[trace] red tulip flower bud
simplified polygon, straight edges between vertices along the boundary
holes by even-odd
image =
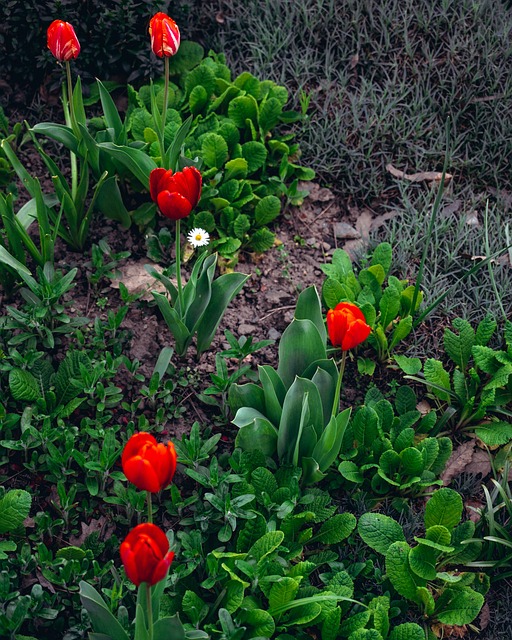
[[[120,547],[120,553],[127,577],[137,586],[144,582],[151,586],[156,584],[165,577],[174,557],[174,552],[169,552],[169,543],[165,534],[157,525],[145,523],[137,526],[130,531]]]
[[[152,200],[157,203],[160,210],[164,216],[173,220],[178,220],[187,217],[198,202],[200,198],[202,185],[202,177],[200,172],[194,167],[185,167],[182,172],[173,173],[173,170],[166,170],[162,168],[153,169],[150,174],[150,192]]]
[[[360,309],[354,304],[346,302],[341,302],[335,308],[327,311],[327,327],[330,340],[333,346],[341,347],[342,351],[347,351],[355,347],[366,340],[371,332],[371,328],[366,322],[364,315]]]
[[[125,445],[122,456],[122,465],[123,471],[128,480],[134,484],[138,489],[155,493],[163,489],[169,485],[176,471],[177,459],[175,448],[172,442],[166,444],[158,443],[150,433],[140,432],[132,436]]]
[[[159,12],[152,17],[149,26],[149,32],[151,39],[151,46],[154,53],[160,58],[174,56],[177,52],[180,45],[180,32],[176,23],[165,13]]]
[[[70,23],[60,20],[56,20],[52,22],[47,31],[47,46],[55,58],[61,62],[65,62],[78,57],[80,50],[80,44],[73,28]]]

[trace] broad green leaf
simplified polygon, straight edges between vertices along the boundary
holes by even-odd
[[[436,616],[438,620],[444,624],[460,626],[471,623],[476,617],[482,608],[484,601],[484,596],[468,587],[453,589],[449,588],[444,591],[436,602]]]
[[[168,640],[170,637],[174,640],[185,640],[185,638],[191,636],[185,634],[185,630],[177,615],[170,617],[164,617],[155,621],[153,629],[153,640]],[[200,637],[204,639],[204,636]]]
[[[405,623],[395,627],[391,631],[388,640],[425,640],[425,633],[423,629],[418,624],[414,623]]]
[[[235,445],[245,451],[262,451],[266,456],[271,456],[276,452],[277,448],[278,433],[276,429],[268,420],[260,418],[255,418],[251,423],[240,428],[235,440]]]
[[[400,293],[394,288],[388,286],[384,291],[379,303],[380,315],[380,322],[385,331],[387,329],[389,324],[397,317],[400,309]]]
[[[398,541],[391,544],[386,554],[386,573],[394,588],[399,594],[415,602],[419,602],[417,591],[417,587],[425,587],[427,582],[415,574],[410,567],[409,560],[410,546],[405,542]]]
[[[481,423],[475,430],[476,436],[482,440],[487,445],[491,447],[499,446],[505,444],[506,444],[512,440],[512,424],[507,422],[499,421],[492,421],[494,422]]]
[[[321,629],[321,636],[322,640],[336,640],[339,634],[340,629],[341,615],[341,607],[337,607],[332,610],[327,612],[324,617]]]
[[[424,369],[424,375],[427,383],[432,383],[438,387],[442,387],[445,391],[435,387],[431,387],[432,393],[442,400],[449,401],[450,399],[450,393],[451,389],[449,373],[445,370],[442,363],[438,360],[430,358],[425,362]]]
[[[248,162],[243,158],[236,158],[228,161],[225,165],[225,173],[224,177],[226,181],[233,179],[243,179],[247,177],[248,169]]]
[[[104,633],[112,640],[130,640],[126,632],[110,611],[102,598],[94,588],[84,581],[80,581],[80,598],[82,605],[87,611],[91,619],[92,625],[96,632],[100,633]]]
[[[258,108],[256,100],[251,96],[243,96],[235,97],[230,103],[228,109],[228,117],[235,123],[238,128],[246,128],[246,120],[250,120],[255,124],[257,121]]]
[[[421,371],[422,364],[420,359],[413,357],[409,357],[402,355],[394,355],[393,357],[396,362],[402,371],[408,375],[415,375]]]
[[[261,227],[256,230],[253,234],[250,240],[249,245],[256,253],[262,253],[272,248],[274,244],[275,238],[275,234],[266,227]]]
[[[422,454],[417,448],[409,447],[400,452],[400,456],[403,469],[408,476],[420,476],[424,469],[424,463]]]
[[[412,330],[412,316],[407,316],[400,319],[400,320],[394,329],[392,334],[389,346],[389,351],[393,350],[396,345],[403,340],[409,335]]]
[[[296,376],[301,376],[306,369],[314,362],[319,359],[326,359],[326,354],[325,343],[316,326],[311,320],[306,320],[294,319],[284,331],[279,344],[279,361],[278,372],[286,388],[290,387]]]
[[[141,183],[146,188],[148,188],[149,182],[149,175],[157,166],[154,160],[148,156],[145,152],[140,149],[124,146],[119,146],[109,142],[105,143],[99,143],[97,146],[125,166]]]
[[[259,125],[264,135],[265,134],[273,129],[278,124],[280,116],[282,112],[282,104],[275,98],[269,98],[260,106],[259,121]]]
[[[346,460],[348,461],[342,461],[338,467],[338,471],[344,478],[350,482],[361,484],[364,480],[364,477],[358,466],[354,462]]]
[[[453,332],[448,328],[445,329],[443,341],[445,350],[448,355],[463,372],[466,368],[471,356],[473,346],[475,342],[475,333],[469,322],[461,318],[455,318],[452,323],[454,328],[458,331],[458,335]]]
[[[210,97],[214,92],[216,88],[216,81],[214,73],[210,67],[203,63],[194,68],[186,75],[185,82],[185,88],[188,97],[195,86],[199,86],[203,87],[208,97]]]
[[[203,139],[201,151],[203,160],[208,168],[222,168],[228,158],[228,147],[224,138],[216,133],[208,133]]]
[[[435,525],[441,525],[445,527],[450,531],[459,523],[462,515],[463,505],[461,496],[454,490],[447,488],[441,488],[435,492],[427,502],[424,515],[425,525],[427,530]]]
[[[248,552],[247,556],[252,556],[259,562],[272,553],[282,544],[285,536],[282,531],[271,531],[262,536],[260,539],[255,542]]]
[[[282,577],[279,581],[274,583],[270,591],[269,598],[269,608],[272,609],[286,605],[294,599],[297,594],[299,587],[299,581],[289,577]]]
[[[495,319],[491,315],[486,315],[477,327],[475,338],[475,345],[479,345],[486,346],[490,340],[496,329],[497,323]]]
[[[222,605],[230,614],[235,613],[239,609],[242,604],[244,597],[244,587],[242,583],[238,581],[234,580],[230,580],[225,586],[226,592],[225,598]]]
[[[370,620],[371,612],[367,609],[352,615],[344,619],[341,625],[340,630],[340,635],[343,637],[350,637],[350,635],[359,629],[363,629]]]
[[[356,413],[353,419],[352,424],[355,439],[361,447],[362,445],[370,447],[378,436],[378,416],[374,409],[363,405]]]
[[[15,400],[27,402],[32,402],[38,399],[42,395],[42,391],[39,387],[36,378],[29,372],[22,369],[14,368],[9,371],[9,387],[13,397]]]
[[[353,633],[349,636],[348,640],[383,640],[382,636],[377,630],[373,629],[359,629]]]
[[[399,523],[392,518],[383,514],[373,513],[365,513],[360,517],[357,528],[358,533],[366,544],[379,553],[386,554],[390,546],[396,542],[405,542],[405,537],[402,528]]]
[[[325,342],[327,338],[327,333],[323,316],[320,298],[315,286],[311,286],[302,291],[299,295],[294,314],[294,318],[298,320],[311,320],[316,327],[323,341]],[[323,358],[323,350],[321,355],[315,360],[319,360]]]
[[[265,225],[271,222],[276,218],[277,218],[281,210],[281,205],[280,201],[276,196],[268,195],[261,199],[256,206],[254,215],[256,224],[259,226]]]
[[[263,467],[259,467],[253,471],[251,475],[251,482],[254,487],[254,491],[256,496],[267,493],[271,498],[278,488],[277,482],[271,471]]]
[[[251,628],[249,638],[269,638],[273,637],[275,630],[275,623],[273,618],[267,611],[260,609],[247,609],[244,615],[244,625],[247,625]]]
[[[375,248],[370,262],[371,266],[377,265],[381,265],[386,275],[388,274],[391,267],[392,259],[392,248],[390,244],[386,242],[381,243]]]
[[[250,141],[242,144],[242,155],[248,163],[248,170],[249,174],[261,168],[265,163],[267,155],[267,151],[265,147],[262,143],[255,141]]]
[[[332,517],[323,523],[317,534],[313,536],[312,540],[318,541],[324,544],[336,544],[342,541],[348,537],[356,527],[357,520],[353,514],[346,512],[348,513],[337,514]]]
[[[181,607],[182,612],[187,616],[191,623],[197,626],[208,612],[208,607],[200,597],[194,592],[190,590],[186,590],[184,595],[183,595]],[[242,584],[241,586],[243,591]]]
[[[26,491],[19,489],[14,489],[6,492],[0,502],[0,535],[17,529],[29,515],[32,499],[31,495]]]
[[[426,580],[434,580],[436,577],[436,564],[437,554],[434,550],[420,544],[410,550],[409,557],[409,564],[414,573]]]

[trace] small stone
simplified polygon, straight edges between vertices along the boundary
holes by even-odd
[[[277,340],[280,338],[282,334],[274,328],[271,328],[268,332],[268,338],[272,340]]]
[[[240,325],[239,325],[238,329],[240,334],[243,335],[247,335],[252,333],[256,331],[257,327],[253,325],[244,323]]]
[[[306,244],[311,247],[315,247],[317,246],[317,242],[316,238],[312,237],[305,240]]]
[[[473,212],[469,212],[466,216],[466,224],[476,227],[480,225],[477,211],[471,211]]]
[[[341,239],[357,239],[361,238],[361,234],[353,227],[347,223],[343,222],[337,222],[339,223],[334,223],[333,228],[335,237]]]

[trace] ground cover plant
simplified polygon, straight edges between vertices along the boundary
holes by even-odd
[[[234,68],[233,55],[251,35],[253,4],[228,3],[213,16],[224,33],[225,52],[181,39],[180,24],[149,3],[127,8],[134,29],[141,6],[147,8],[144,63],[155,65],[151,81],[136,75],[122,81],[124,104],[107,76],[97,81],[77,72],[87,30],[57,14],[45,34],[49,57],[62,71],[61,109],[21,124],[2,117],[0,219],[0,426],[0,635],[15,640],[38,638],[148,640],[163,638],[414,640],[457,637],[506,638],[510,572],[510,497],[512,328],[506,283],[510,242],[505,211],[499,210],[504,186],[501,161],[477,175],[461,160],[478,140],[484,164],[486,134],[459,103],[448,100],[445,119],[429,142],[435,170],[414,180],[393,168],[398,187],[389,195],[383,157],[388,151],[359,142],[369,164],[346,180],[343,188],[375,200],[387,229],[375,211],[373,239],[354,218],[356,243],[338,246],[343,207],[332,192],[311,182],[318,169],[328,185],[340,179],[333,164],[329,171],[310,153],[315,136],[329,153],[318,124],[319,109],[328,103],[308,95],[311,72],[277,78],[274,68]],[[332,20],[330,47],[339,54],[339,29],[348,15],[357,18],[351,31],[359,56],[369,55],[368,34],[381,34],[382,56],[373,58],[369,74],[377,84],[390,73],[384,57],[408,35],[407,68],[435,41],[437,55],[450,57],[468,25],[483,22],[470,41],[478,49],[489,18],[481,6],[445,2],[436,14],[420,4],[409,12],[390,1],[389,9],[345,3],[289,4],[280,34],[291,49],[304,39],[296,25],[317,25],[317,54],[326,16]],[[454,239],[451,219],[470,205],[454,205],[454,173],[465,177],[467,191],[490,186],[502,195],[485,203],[477,230],[463,216]],[[439,83],[436,64],[422,73],[416,89],[468,87],[465,68]],[[390,86],[369,112],[395,114]],[[392,121],[394,142],[410,137],[404,122]],[[311,42],[300,59],[293,53],[291,69],[313,60]],[[416,217],[414,225],[384,209],[391,205]],[[486,44],[494,53],[510,20]],[[474,261],[453,260],[469,243]],[[348,115],[346,100],[337,95],[336,113]],[[492,145],[509,143],[497,127]],[[492,103],[509,95],[502,81]],[[414,91],[407,73],[399,86]],[[366,67],[354,86],[365,87]],[[229,35],[244,29],[235,45]],[[340,137],[339,158],[348,149]],[[409,240],[414,261],[402,245]],[[457,302],[462,291],[469,307]]]

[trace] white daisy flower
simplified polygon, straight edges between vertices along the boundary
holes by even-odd
[[[190,244],[195,248],[205,246],[209,244],[210,237],[208,232],[200,228],[193,228],[188,234],[187,239]]]

